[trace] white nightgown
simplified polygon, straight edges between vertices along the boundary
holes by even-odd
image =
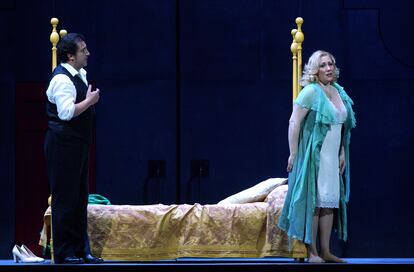
[[[339,109],[328,99],[336,114],[337,123],[332,125],[328,131],[321,148],[320,155],[320,160],[317,184],[317,198],[316,207],[323,208],[339,208],[339,197],[340,193],[339,180],[339,152],[341,140],[341,128],[347,116],[347,111],[343,104],[342,100]]]

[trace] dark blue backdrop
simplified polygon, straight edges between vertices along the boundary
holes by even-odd
[[[306,1],[252,0],[193,0],[89,1],[10,1],[0,3],[0,21],[2,62],[0,68],[1,96],[0,105],[1,149],[0,157],[2,188],[0,192],[1,207],[0,258],[9,258],[14,236],[14,102],[15,82],[46,82],[50,72],[49,19],[55,15],[61,20],[60,27],[85,34],[91,54],[88,67],[89,77],[101,90],[101,99],[97,108],[97,192],[109,198],[114,204],[173,203],[195,202],[212,203],[269,177],[284,177],[288,153],[287,124],[291,108],[291,80],[290,31],[297,16],[304,17],[304,59],[317,49],[324,49],[333,53],[342,72],[339,82],[354,100],[358,124],[352,135],[351,154],[352,189],[349,210],[349,242],[336,247],[344,257],[414,257],[414,238],[410,235],[413,222],[411,195],[414,188],[411,175],[413,149],[409,141],[414,138],[411,122],[413,116],[414,96],[410,89],[414,76],[414,56],[410,51],[412,41],[409,17],[414,5],[408,0],[381,1],[323,0]],[[166,177],[148,181],[148,160],[166,160]],[[209,161],[209,175],[206,179],[191,176],[190,162],[195,159],[204,159]]]

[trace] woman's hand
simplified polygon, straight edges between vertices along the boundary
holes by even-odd
[[[345,159],[345,153],[343,147],[342,147],[340,156],[339,157],[339,172],[341,176],[344,172],[346,164]]]
[[[295,155],[294,154],[290,154],[289,159],[288,157],[287,172],[291,172],[292,170],[295,157]]]

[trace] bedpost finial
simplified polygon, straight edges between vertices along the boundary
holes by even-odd
[[[50,35],[50,41],[52,44],[54,48],[59,40],[59,36],[56,30],[57,26],[57,25],[59,21],[57,18],[52,18],[50,22],[51,22],[52,28],[52,33]]]
[[[298,44],[295,42],[292,43],[290,48],[293,55],[296,56],[298,51]]]
[[[52,44],[52,73],[57,64],[57,56],[56,52],[57,50],[56,46],[59,40],[59,35],[57,32],[56,28],[59,21],[57,18],[52,18],[50,22],[51,22],[52,27],[52,31],[50,35],[50,41]]]
[[[296,57],[298,49],[298,45],[296,40],[295,38],[298,31],[296,30],[298,29],[293,29],[292,28],[291,33],[293,39],[290,49],[292,53],[294,56],[295,57]]]
[[[67,35],[67,31],[64,29],[62,29],[62,31],[61,29],[59,33],[61,38],[62,38]]]
[[[291,32],[292,38],[294,39],[297,32],[297,29],[292,29]]]
[[[53,27],[56,27],[59,22],[59,20],[58,19],[54,17],[55,18],[52,18],[50,22]]]
[[[297,25],[297,32],[295,34],[294,39],[297,43],[301,44],[304,40],[304,35],[302,31],[301,27],[304,21],[302,17],[297,17],[295,21]]]
[[[304,21],[302,17],[297,17],[295,21],[298,26],[298,28],[299,30]]]

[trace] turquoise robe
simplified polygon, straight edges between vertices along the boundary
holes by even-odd
[[[296,104],[309,110],[302,123],[300,129],[297,154],[295,158],[292,170],[289,175],[289,183],[288,191],[278,225],[282,230],[286,231],[289,238],[293,238],[308,244],[312,244],[312,225],[314,212],[316,205],[316,184],[318,177],[320,151],[327,132],[330,128],[331,124],[337,124],[336,116],[331,103],[319,84],[311,83],[302,90],[295,101]],[[340,177],[340,200],[338,212],[336,228],[340,239],[347,241],[347,221],[346,210],[349,199],[350,189],[350,168],[349,155],[350,131],[356,124],[355,115],[352,109],[353,102],[340,85],[334,83],[333,85],[338,92],[347,110],[347,118],[343,125],[341,144],[344,145],[346,166],[344,175]]]

